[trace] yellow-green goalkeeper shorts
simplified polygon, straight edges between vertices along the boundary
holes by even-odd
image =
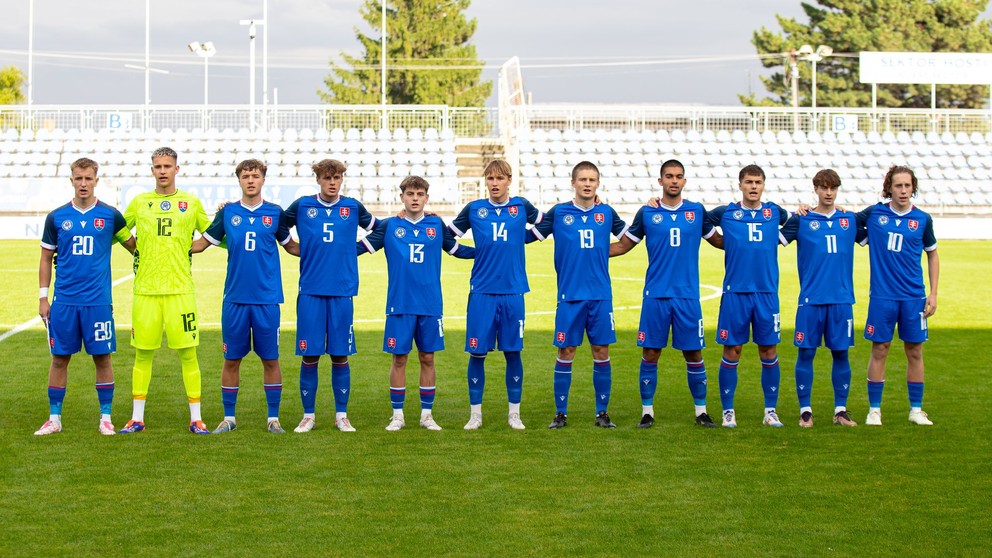
[[[170,295],[134,295],[132,313],[131,345],[137,349],[150,350],[158,349],[161,345],[163,330],[166,335],[168,347],[172,349],[179,349],[198,346],[200,340],[197,325],[196,300],[193,293]]]

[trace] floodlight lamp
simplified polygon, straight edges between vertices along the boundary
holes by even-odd
[[[833,51],[832,47],[825,45],[819,45],[816,50],[815,54],[821,57],[827,57],[832,55]]]
[[[806,44],[804,44],[798,49],[797,53],[800,55],[808,55],[813,54],[814,50],[813,49],[810,45]]]
[[[198,52],[201,48],[201,44],[197,41],[192,41],[194,42],[191,42],[187,45],[189,50],[194,53]]]

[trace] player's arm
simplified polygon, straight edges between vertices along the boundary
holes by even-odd
[[[537,241],[543,241],[553,234],[553,230],[554,216],[557,205],[547,212],[539,222],[535,223],[533,227],[528,230],[525,240],[527,244]]]
[[[627,253],[637,244],[643,239],[645,233],[643,225],[644,219],[644,207],[640,207],[636,213],[631,223],[618,237],[618,241],[610,244],[609,257],[619,256]]]
[[[798,212],[788,219],[780,230],[781,236],[784,240],[783,245],[786,245],[796,240],[798,235],[800,220],[801,216]]]
[[[442,247],[444,251],[450,255],[460,259],[474,259],[475,255],[475,251],[474,247],[469,246],[458,243],[450,229],[443,227],[443,232]]]
[[[939,259],[936,247],[931,250],[926,251],[928,268],[928,275],[930,287],[930,291],[926,299],[925,310],[925,317],[929,317],[935,314],[937,307],[937,296],[939,277]]]
[[[466,205],[447,228],[457,237],[461,237],[471,228],[470,217],[470,205]]]
[[[367,231],[371,231],[376,227],[378,220],[369,212],[367,210],[362,203],[355,199],[358,211],[358,224]]]
[[[292,237],[286,211],[279,208],[278,224],[276,234],[276,239],[286,252],[299,258],[300,254],[299,243]]]
[[[704,236],[708,243],[715,248],[724,250],[724,237],[719,226],[721,222],[722,217],[726,210],[726,206],[721,206],[712,210],[703,212],[703,216],[712,228],[712,234],[709,236]],[[704,232],[705,234],[707,224],[704,224]]]
[[[636,244],[636,243],[627,236],[623,234],[617,242],[611,242],[609,250],[609,257],[613,257],[623,255],[629,252]]]
[[[54,250],[42,247],[39,271],[39,286],[40,290],[39,297],[39,315],[47,327],[50,316],[50,307],[48,291],[51,283],[54,256],[56,252]]]
[[[191,247],[191,253],[200,253],[213,245],[219,245],[223,239],[225,235],[224,223],[225,219],[224,215],[225,211],[222,207],[215,216],[214,221],[205,230],[201,230],[202,234],[201,237],[193,241]]]
[[[371,254],[383,248],[386,231],[389,220],[388,218],[378,222],[374,229],[361,240],[356,243],[356,252],[358,256],[368,253]]]
[[[136,240],[127,226],[126,221],[122,214],[114,208],[113,211],[113,217],[115,234],[114,239],[133,255],[136,248]]]
[[[535,207],[530,201],[523,199],[523,203],[528,223],[534,226],[544,220],[545,214]],[[598,205],[598,195],[595,203]]]

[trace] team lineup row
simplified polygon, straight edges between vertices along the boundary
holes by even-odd
[[[765,425],[782,427],[776,408],[781,374],[777,354],[780,333],[777,246],[797,241],[800,290],[794,341],[799,353],[795,369],[801,427],[814,425],[810,398],[815,350],[823,343],[833,354],[834,424],[856,427],[846,408],[852,373],[847,351],[853,344],[853,257],[855,244],[869,244],[870,300],[864,335],[873,344],[868,370],[869,425],[880,425],[886,356],[897,328],[905,347],[911,423],[932,425],[922,408],[924,371],[921,345],[927,338],[927,319],[936,311],[939,264],[931,217],[911,204],[919,185],[911,169],[893,166],[883,179],[882,196],[888,200],[854,214],[835,208],[841,178],[828,168],[812,178],[818,206],[800,208],[795,215],[762,198],[765,176],[760,166],[748,165],[739,172],[740,201],[710,210],[682,197],[686,181],[684,165],[672,159],[661,166],[661,195],[639,209],[629,226],[597,197],[600,174],[593,162],[581,161],[571,172],[574,199],[542,213],[524,198],[509,195],[512,170],[506,161],[494,160],[484,169],[488,197],[466,205],[450,225],[425,212],[430,184],[418,176],[400,182],[401,215],[379,221],[357,200],[340,194],[346,166],[327,158],[312,166],[320,193],[295,200],[286,210],[261,198],[267,166],[257,159],[243,160],[235,170],[242,192],[241,201],[221,207],[211,223],[198,198],[177,188],[178,153],[162,147],[151,154],[155,190],[137,195],[123,213],[96,199],[98,163],[84,157],[71,164],[72,201],[47,215],[41,247],[39,314],[48,328],[52,359],[49,374],[50,417],[35,435],[59,433],[69,360],[84,347],[95,363],[101,434],[142,432],[153,355],[165,334],[169,347],[178,351],[190,410],[190,432],[209,435],[200,412],[201,378],[196,352],[199,341],[191,267],[192,255],[223,242],[229,251],[222,312],[223,364],[221,378],[224,418],[212,433],[235,431],[241,360],[253,349],[262,361],[269,432],[284,433],[278,418],[283,385],[277,340],[283,294],[278,246],[300,259],[296,353],[300,357],[300,391],[304,415],[294,432],[303,433],[314,429],[319,357],[329,354],[337,429],[355,431],[346,413],[351,387],[348,356],[355,353],[352,298],[358,294],[358,255],[383,250],[387,259],[388,281],[383,351],[392,355],[389,390],[393,413],[386,430],[403,429],[407,360],[415,342],[419,358],[420,426],[440,431],[432,415],[435,392],[434,353],[444,348],[440,275],[442,253],[473,260],[466,321],[467,382],[471,409],[465,430],[481,428],[486,355],[496,349],[504,353],[509,428],[521,430],[520,405],[523,382],[524,295],[529,289],[525,268],[525,244],[553,236],[558,295],[555,321],[554,416],[548,428],[566,427],[574,354],[586,336],[592,349],[596,427],[615,428],[608,411],[612,379],[609,346],[616,342],[608,261],[645,240],[648,260],[637,343],[642,349],[639,377],[643,429],[653,426],[658,357],[669,342],[683,354],[698,426],[716,427],[706,408],[706,370],[701,351],[705,344],[699,292],[698,252],[702,239],[724,251],[725,269],[716,340],[724,348],[718,374],[723,427],[737,426],[734,399],[742,345],[753,339],[761,359]],[[134,254],[132,418],[117,432],[110,419],[115,381],[110,356],[117,349],[112,312],[110,254],[116,241]],[[925,251],[928,263],[928,293],[919,260]],[[475,247],[460,245],[455,239],[471,231]],[[54,299],[48,303],[53,263],[57,266]],[[357,243],[359,226],[369,233]]]

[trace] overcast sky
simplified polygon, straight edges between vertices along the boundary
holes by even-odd
[[[799,0],[613,0],[474,0],[468,14],[479,22],[473,42],[487,67],[483,77],[494,80],[503,61],[518,55],[523,65],[524,84],[536,103],[691,103],[737,105],[736,94],[763,90],[757,76],[763,72],[750,41],[752,31],[763,26],[778,30],[775,13],[804,18]],[[144,64],[145,3],[140,0],[34,0],[34,103],[39,104],[142,104],[145,72],[123,67]],[[151,0],[151,66],[170,72],[150,76],[152,104],[197,104],[203,102],[203,63],[185,46],[192,41],[213,41],[218,52],[210,61],[209,95],[212,103],[247,103],[249,98],[248,33],[238,20],[262,17],[262,0]],[[269,0],[269,87],[276,90],[279,104],[315,104],[330,60],[342,52],[359,53],[354,27],[375,35],[359,17],[360,0]],[[3,16],[0,20],[0,65],[27,68],[29,0],[3,0]],[[256,42],[258,61],[258,99],[261,103],[262,29]],[[644,65],[590,66],[594,64],[655,61]]]

